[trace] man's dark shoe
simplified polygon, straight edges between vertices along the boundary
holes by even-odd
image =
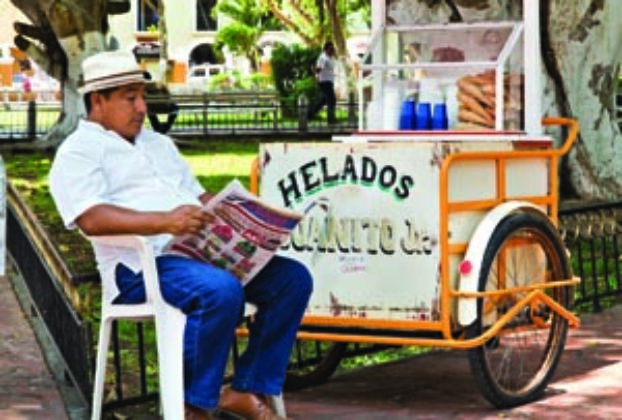
[[[186,403],[184,407],[184,420],[210,420],[214,419],[210,412],[206,410],[196,406]]]
[[[225,388],[221,395],[219,405],[219,411],[223,414],[228,415],[232,415],[232,418],[237,418],[247,420],[283,420],[283,418],[277,415],[270,403],[270,399],[265,396],[252,393],[239,392],[229,388]]]

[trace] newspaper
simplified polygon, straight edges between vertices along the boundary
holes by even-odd
[[[228,270],[245,285],[261,270],[274,254],[288,239],[291,232],[302,218],[302,214],[286,209],[276,208],[266,203],[246,190],[238,180],[233,180],[204,206],[206,213],[211,216],[202,234],[188,234],[177,236],[166,246],[166,252],[184,255]]]

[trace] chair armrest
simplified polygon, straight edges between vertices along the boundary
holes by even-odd
[[[95,236],[85,236],[94,244],[98,244],[108,246],[122,247],[135,250],[139,255],[145,286],[146,302],[163,302],[159,286],[159,282],[153,249],[151,245],[144,236],[136,235],[117,235]]]
[[[140,251],[142,247],[148,243],[144,237],[137,235],[121,235],[89,236],[85,235],[87,239],[99,244],[108,246],[112,246],[130,248],[135,250]]]

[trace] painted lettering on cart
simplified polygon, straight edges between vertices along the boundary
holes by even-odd
[[[366,186],[377,186],[380,190],[392,193],[397,200],[406,200],[409,196],[415,182],[412,176],[404,174],[399,174],[396,168],[389,164],[382,166],[368,156],[362,156],[357,160],[353,155],[346,155],[340,170],[330,173],[327,157],[323,157],[304,163],[281,179],[277,183],[284,205],[288,207],[293,203],[301,200],[306,196],[316,193],[322,189],[348,183]]]
[[[437,244],[436,240],[425,231],[417,230],[413,221],[408,219],[397,225],[394,221],[387,218],[376,219],[372,218],[331,218],[305,217],[293,231],[289,242],[282,247],[285,251],[290,248],[298,252],[308,252],[317,251],[323,253],[358,253],[390,255],[399,252],[409,255],[430,255]]]

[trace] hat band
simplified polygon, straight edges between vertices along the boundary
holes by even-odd
[[[122,79],[135,76],[140,76],[138,77],[143,78],[144,70],[133,70],[129,72],[118,73],[111,75],[91,79],[85,82],[85,84],[104,82],[110,79]]]
[[[137,70],[129,72],[91,79],[85,82],[81,90],[86,91],[91,91],[100,90],[127,84],[136,83],[143,83],[147,81],[143,70]]]

